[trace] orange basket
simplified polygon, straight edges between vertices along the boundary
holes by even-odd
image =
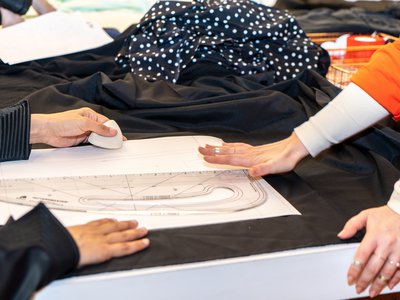
[[[334,47],[325,48],[329,53],[331,60],[331,64],[326,77],[330,81],[337,86],[341,88],[345,87],[350,83],[350,79],[358,70],[361,67],[368,62],[372,54],[378,49],[382,47],[387,43],[397,40],[398,38],[393,36],[381,33],[373,34],[369,36],[365,35],[359,35],[339,33],[312,33],[308,35],[311,40],[317,44],[324,46],[324,42],[331,42],[335,46],[336,41],[343,38],[347,39],[346,47]],[[362,42],[357,42],[358,39]]]

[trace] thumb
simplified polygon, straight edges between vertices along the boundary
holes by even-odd
[[[365,227],[366,225],[367,219],[367,215],[366,211],[362,211],[362,212],[348,220],[344,226],[341,232],[339,232],[337,236],[342,239],[346,239],[351,237],[355,235],[357,231]]]

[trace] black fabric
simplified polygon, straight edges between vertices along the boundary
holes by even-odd
[[[392,6],[394,1],[389,0],[371,1],[357,1],[351,2],[343,0],[282,0],[278,0],[275,6],[281,9],[313,9],[319,7],[324,7],[337,9],[344,8],[350,8],[354,7],[366,9],[372,11],[380,11]]]
[[[394,4],[383,11],[369,11],[361,8],[335,9],[326,7],[316,8],[309,10],[293,10],[291,11],[295,16],[300,25],[306,33],[323,32],[366,33],[380,32],[396,36],[400,36],[400,22],[399,13],[400,4]]]
[[[72,238],[66,230],[49,211],[43,204],[40,204],[25,215],[16,221],[11,222],[0,228],[0,299],[12,299],[19,300],[30,299],[33,292],[76,267],[79,260],[79,253],[76,245]]]
[[[118,122],[126,137],[135,138],[190,134],[208,134],[221,137],[228,141],[241,141],[257,144],[275,141],[289,135],[295,126],[299,125],[329,102],[340,91],[325,79],[314,72],[308,71],[293,79],[274,84],[270,72],[241,77],[230,75],[227,71],[206,63],[199,63],[185,70],[179,83],[175,85],[166,81],[148,82],[132,74],[123,74],[110,57],[113,50],[119,51],[124,39],[120,39],[113,43],[94,51],[10,67],[0,66],[0,105],[11,104],[23,98],[28,99],[33,112],[55,112],[85,106],[89,106]],[[375,128],[364,132],[356,138],[327,150],[316,159],[306,158],[293,172],[264,178],[271,184],[301,212],[303,216],[292,216],[183,228],[150,231],[151,247],[141,253],[74,271],[69,276],[173,264],[247,255],[346,242],[338,239],[336,235],[348,218],[363,209],[385,204],[393,189],[393,183],[400,177],[400,171],[396,167],[400,151],[398,143],[399,133],[386,129]],[[351,241],[360,241],[361,233]]]
[[[21,15],[25,14],[28,10],[32,3],[32,0],[0,0],[0,6],[5,8],[17,14]]]
[[[96,72],[104,72],[113,79],[122,78],[126,72],[122,71],[115,62],[114,58],[123,45],[125,39],[129,34],[133,26],[131,26],[111,43],[97,49],[64,56],[55,59],[53,58],[24,63],[17,65],[10,66],[6,64],[0,64],[0,108],[5,108],[15,104],[26,96],[44,87],[59,83],[63,83],[72,81],[89,76]]]
[[[137,26],[133,29],[129,38],[117,57],[119,64],[133,73],[150,81],[161,79],[175,83],[179,81],[182,71],[193,64],[203,62],[215,64],[235,75],[250,75],[268,71],[272,73],[274,83],[291,78],[305,69],[318,70],[318,63],[321,52],[320,48],[309,40],[295,19],[288,13],[247,0],[196,0],[192,2],[168,1],[158,2],[150,9]]]
[[[42,89],[28,97],[33,112],[53,112],[87,105],[117,121],[128,138],[142,138],[171,135],[194,134],[209,134],[223,138],[227,141],[241,141],[257,144],[275,141],[289,135],[293,128],[314,114],[340,91],[316,73],[309,71],[295,79],[271,85],[269,73],[242,77],[230,76],[222,77],[208,76],[187,80],[185,84],[175,85],[165,81],[149,82],[129,73],[123,79],[111,80],[105,73],[98,73],[83,79]],[[393,183],[400,177],[400,171],[389,161],[398,155],[400,149],[381,133],[380,129],[372,129],[362,134],[358,139],[336,146],[314,159],[306,159],[291,173],[269,177],[265,178],[304,215],[175,229],[155,230],[150,233],[152,244],[150,249],[135,255],[75,271],[69,276],[162,265],[167,265],[270,252],[296,248],[341,243],[336,235],[349,217],[366,208],[385,204],[393,189]],[[380,142],[378,152],[368,145],[377,138]],[[198,65],[198,74],[206,74],[208,67]],[[398,133],[391,131],[392,137],[398,138]],[[352,241],[360,241],[360,234]]]
[[[312,3],[312,1],[302,0],[278,0],[274,6],[280,9],[287,9],[291,10],[296,9],[311,9],[317,7],[321,7],[348,8],[352,6],[348,2],[333,0],[322,1],[318,1],[318,3]]]
[[[0,161],[28,159],[30,154],[31,148],[29,144],[30,126],[30,113],[29,106],[27,101],[22,101],[12,106],[0,109]]]

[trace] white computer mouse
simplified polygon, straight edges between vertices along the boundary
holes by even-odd
[[[93,132],[89,135],[88,142],[95,146],[107,149],[118,149],[122,147],[123,141],[123,136],[119,126],[118,125],[114,120],[108,120],[103,124],[109,127],[111,127],[117,130],[117,134],[115,136],[111,137],[105,137]]]

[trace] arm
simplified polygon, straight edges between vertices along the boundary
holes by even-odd
[[[80,108],[82,109],[71,110],[59,113],[47,114],[31,114],[30,142],[31,144],[42,143],[57,147],[67,147],[77,145],[83,142],[86,142],[90,133],[94,132],[102,136],[114,136],[117,134],[117,130],[102,124],[110,119],[98,113],[89,108]]]
[[[215,147],[208,145],[199,149],[206,161],[213,163],[226,164],[248,167],[251,175],[257,176],[292,170],[300,160],[309,154],[315,156],[332,145],[338,143],[372,125],[391,113],[397,121],[400,117],[400,82],[398,78],[400,67],[400,41],[387,45],[375,53],[370,62],[365,66],[352,78],[353,82],[325,107],[307,122],[295,129],[293,134],[288,138],[275,143],[255,147],[239,143],[225,144],[221,147]]]
[[[118,131],[102,124],[109,119],[104,116],[88,108],[84,108],[57,113],[49,114],[30,114],[29,103],[25,100],[13,106],[5,108],[0,110],[0,162],[14,160],[28,159],[31,151],[30,144],[39,143],[43,143],[57,147],[66,147],[76,145],[86,141],[90,132],[95,132],[100,135],[105,136],[115,136]]]
[[[389,44],[375,52],[370,62],[362,68],[352,77],[352,81],[367,93],[390,113],[396,121],[400,121],[400,82],[399,78],[400,62],[400,40],[396,41],[396,42]]]
[[[120,222],[110,219],[104,219],[93,221],[83,225],[64,228],[42,203],[17,221],[0,228],[0,299],[28,299],[34,291],[75,268],[105,261],[113,257],[117,257],[135,253],[149,246],[149,240],[143,237],[147,234],[147,230],[139,227],[137,221],[124,221]]]
[[[345,225],[343,229],[338,235],[340,238],[345,239],[352,237],[357,231],[365,227],[366,233],[355,254],[354,260],[349,269],[347,277],[349,285],[355,284],[356,292],[361,293],[370,285],[369,293],[371,297],[375,297],[387,286],[391,289],[400,282],[400,239],[399,235],[400,225],[400,217],[399,212],[392,209],[391,202],[400,200],[400,181],[396,182],[394,190],[388,205],[361,211],[359,214],[351,218]]]
[[[375,53],[370,63],[359,71],[352,80],[353,82],[323,109],[308,121],[295,129],[289,138],[275,143],[255,147],[243,144],[225,144],[221,147],[209,146],[198,148],[208,162],[248,167],[250,175],[257,176],[283,172],[292,170],[300,160],[309,154],[315,156],[332,145],[338,143],[372,125],[390,114],[398,121],[400,117],[400,81],[398,77],[400,66],[400,41],[388,45]],[[400,280],[400,271],[396,270],[400,263],[400,194],[396,188],[387,206],[366,210],[348,221],[338,236],[344,239],[349,238],[362,228],[366,227],[366,233],[355,255],[355,259],[348,272],[348,283],[356,285],[356,292],[362,292],[370,285],[370,296],[376,296],[388,284],[392,289]]]
[[[249,145],[238,143],[226,143],[221,147],[216,147],[208,145],[199,149],[204,156],[205,160],[211,163],[236,165],[249,168],[250,175],[255,176],[286,172],[292,170],[297,164],[302,159],[309,154],[315,156],[332,145],[339,143],[351,136],[363,130],[389,115],[387,111],[371,97],[355,84],[350,84],[334,99],[325,107],[308,121],[296,128],[290,137],[279,142],[254,147]]]
[[[51,214],[44,205],[40,205],[17,221],[5,226],[0,229],[0,299],[28,299],[35,290],[43,286],[52,280],[64,274],[77,266],[79,259],[79,250],[71,237],[66,230]]]

